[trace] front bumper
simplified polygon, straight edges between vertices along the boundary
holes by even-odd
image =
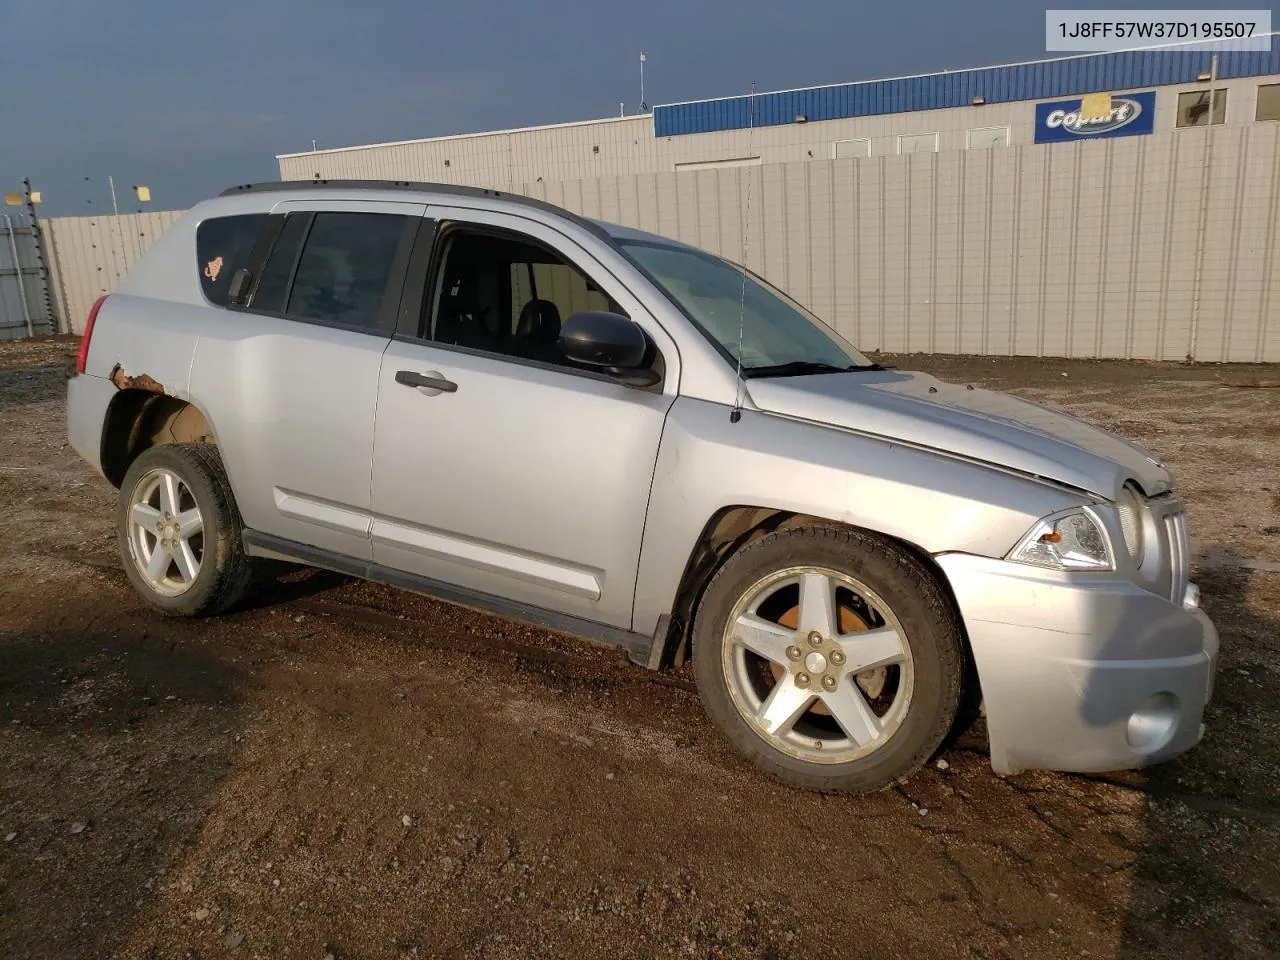
[[[1032,768],[1090,772],[1135,768],[1172,757],[1197,744],[1203,735],[1202,715],[1211,693],[1219,646],[1217,630],[1190,598],[1180,606],[1110,574],[1070,574],[965,554],[944,554],[935,558],[948,578],[964,618],[982,689],[994,770],[1005,775]]]

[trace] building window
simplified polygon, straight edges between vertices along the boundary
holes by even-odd
[[[1210,103],[1210,91],[1193,91],[1179,94],[1178,99],[1176,127],[1205,126],[1211,124],[1223,124],[1225,119],[1227,92],[1226,88],[1213,91],[1213,115],[1211,121],[1209,117]]]
[[[1007,146],[1009,142],[1009,126],[990,126],[970,129],[967,133],[967,149],[987,149]]]
[[[937,152],[939,135],[935,133],[899,136],[897,142],[898,154],[907,154],[921,152]]]
[[[871,156],[871,140],[866,138],[856,138],[836,141],[833,144],[833,157],[837,159],[850,158],[865,158]]]
[[[1275,84],[1259,85],[1258,90],[1255,119],[1259,121],[1266,120],[1280,120],[1280,82]]]

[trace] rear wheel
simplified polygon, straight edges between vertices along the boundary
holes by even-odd
[[[140,455],[129,468],[121,486],[118,513],[118,540],[125,571],[134,587],[149,604],[164,613],[177,616],[211,615],[230,607],[243,597],[250,579],[250,561],[241,547],[241,522],[217,448],[209,443],[155,445]]]
[[[694,624],[694,663],[700,694],[713,721],[738,749],[760,767],[791,784],[819,790],[863,792],[882,788],[912,773],[936,750],[953,722],[959,700],[963,664],[960,626],[946,597],[924,564],[892,541],[855,530],[816,524],[779,530],[752,543],[728,559],[706,590]]]

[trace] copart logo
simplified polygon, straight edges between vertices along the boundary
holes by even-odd
[[[1093,118],[1083,118],[1078,108],[1071,111],[1057,109],[1050,112],[1045,119],[1045,125],[1052,129],[1061,129],[1078,136],[1088,136],[1108,133],[1129,125],[1138,119],[1142,113],[1142,106],[1137,100],[1126,98],[1113,98],[1111,110],[1104,116]]]

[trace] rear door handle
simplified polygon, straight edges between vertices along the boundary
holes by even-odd
[[[428,371],[424,374],[413,371],[401,370],[395,374],[395,381],[400,384],[416,388],[430,397],[442,393],[453,393],[457,391],[457,384],[449,380],[442,374],[436,371]]]

